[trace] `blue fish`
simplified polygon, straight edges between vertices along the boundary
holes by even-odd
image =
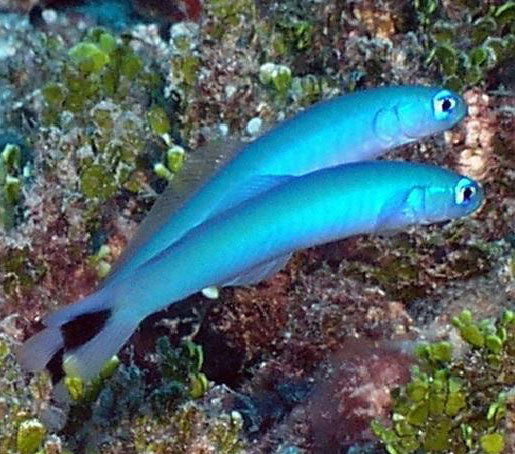
[[[272,275],[282,268],[294,251],[354,235],[399,230],[411,225],[435,223],[468,215],[479,207],[483,199],[483,191],[475,181],[445,169],[429,165],[390,161],[372,161],[348,164],[320,170],[298,177],[280,177],[281,182],[268,191],[224,211],[193,228],[180,239],[156,255],[123,280],[113,280],[91,295],[44,318],[45,329],[28,340],[18,352],[18,360],[28,370],[36,371],[44,368],[57,352],[63,351],[63,369],[69,375],[90,379],[96,375],[106,360],[115,355],[145,317],[208,286],[252,285]],[[75,329],[81,333],[82,345],[73,336]]]
[[[269,189],[289,176],[299,176],[324,168],[347,163],[372,159],[392,148],[448,129],[461,120],[467,113],[466,104],[460,96],[446,89],[420,86],[392,86],[358,92],[338,97],[318,104],[278,126],[253,142],[237,150],[236,154],[210,179],[204,184],[200,175],[196,188],[186,191],[181,187],[185,182],[179,177],[157,201],[151,212],[104,282],[123,279],[145,262],[175,242],[191,229],[213,216]],[[206,153],[202,153],[197,157],[192,153],[191,171],[183,170],[189,179],[191,173],[203,173],[202,169],[211,168],[213,160],[227,161],[227,157],[219,155],[218,148],[208,148]],[[190,194],[187,199],[172,200],[181,192]]]

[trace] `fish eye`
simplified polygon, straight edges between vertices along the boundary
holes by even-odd
[[[456,105],[456,98],[449,90],[443,90],[437,93],[433,99],[433,109],[436,120],[445,120],[453,112]]]
[[[472,201],[475,195],[476,195],[477,189],[471,180],[463,178],[458,183],[455,189],[455,204],[460,205],[466,204]]]

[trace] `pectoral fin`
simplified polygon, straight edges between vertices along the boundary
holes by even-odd
[[[296,177],[289,175],[260,175],[239,183],[230,188],[226,194],[210,213],[209,218],[213,217],[220,213],[229,209],[235,207],[246,200],[250,199],[292,179]]]
[[[424,211],[425,199],[425,189],[421,186],[417,186],[389,201],[384,205],[377,220],[375,228],[375,233],[391,232],[400,230],[412,224],[421,223]]]

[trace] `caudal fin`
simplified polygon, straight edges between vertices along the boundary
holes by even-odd
[[[25,370],[35,372],[47,368],[51,374],[54,384],[59,382],[65,374],[78,376],[85,380],[96,377],[103,364],[118,352],[138,326],[140,319],[126,310],[117,308],[107,299],[111,293],[105,288],[76,303],[57,311],[44,319],[45,328],[27,340],[18,350],[16,354],[18,361]]]
[[[141,320],[129,311],[119,310],[113,310],[104,321],[100,329],[98,329],[84,342],[71,349],[65,350],[62,360],[62,366],[65,373],[71,376],[78,376],[85,380],[91,379],[97,376],[104,364],[114,355],[120,350],[137,328]]]

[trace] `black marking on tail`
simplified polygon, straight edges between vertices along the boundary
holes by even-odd
[[[46,368],[50,374],[53,385],[58,383],[66,376],[63,367],[63,357],[66,352],[72,351],[87,342],[99,333],[105,325],[111,314],[111,310],[102,310],[95,312],[81,315],[70,321],[62,325],[60,328],[64,343],[64,346],[55,353],[47,364]]]
[[[63,379],[65,375],[63,367],[63,360],[64,348],[61,348],[56,352],[48,363],[47,362],[46,368],[50,374],[52,383],[54,386],[58,383]]]
[[[104,327],[111,314],[111,310],[108,309],[81,315],[61,326],[61,331],[63,338],[65,351],[76,349],[90,340],[98,334]]]

